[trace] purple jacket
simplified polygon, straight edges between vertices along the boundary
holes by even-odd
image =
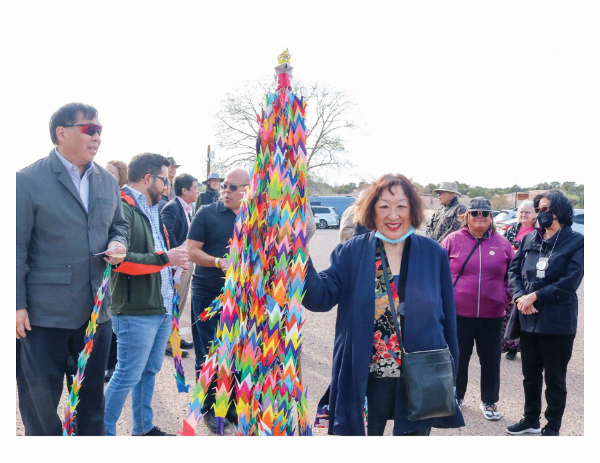
[[[514,251],[509,241],[497,233],[492,233],[488,231],[484,236],[482,243],[471,256],[455,288],[456,315],[473,318],[497,318],[505,316],[505,306],[512,300],[508,285],[508,269],[514,257]],[[466,259],[478,241],[466,226],[449,235],[442,241],[441,245],[447,252],[449,257],[453,283]]]

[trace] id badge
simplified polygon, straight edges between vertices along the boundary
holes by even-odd
[[[537,273],[536,274],[537,278],[544,278],[545,276],[545,271],[548,267],[548,262],[549,258],[545,257],[540,257],[537,263],[536,264]]]

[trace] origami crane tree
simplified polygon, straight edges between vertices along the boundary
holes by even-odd
[[[234,400],[238,418],[237,435],[294,435],[293,408],[297,409],[299,435],[311,435],[306,394],[299,371],[298,361],[302,342],[302,300],[307,261],[306,200],[306,150],[305,101],[292,92],[290,56],[287,50],[278,57],[276,93],[267,94],[265,108],[258,118],[260,126],[250,184],[244,197],[236,220],[227,258],[228,266],[223,292],[200,317],[205,320],[220,313],[219,327],[199,376],[180,435],[194,435],[196,425],[202,415],[201,408],[211,385],[216,377],[216,400],[214,405],[218,428],[222,435],[224,419],[230,404]],[[232,400],[234,386],[236,398]]]

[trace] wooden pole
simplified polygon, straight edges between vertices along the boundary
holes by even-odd
[[[208,145],[207,154],[207,173],[206,175],[208,179],[208,177],[210,173],[210,145]]]

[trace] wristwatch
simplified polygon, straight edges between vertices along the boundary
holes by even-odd
[[[216,257],[215,260],[215,267],[220,268],[219,262],[220,258]]]

